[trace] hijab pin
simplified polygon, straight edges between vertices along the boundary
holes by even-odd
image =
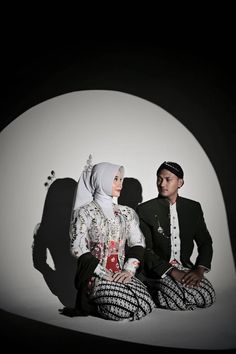
[[[47,188],[45,189],[49,189],[50,185],[51,185],[55,178],[55,172],[56,171],[52,170],[50,176],[47,177],[47,180],[44,184],[44,186]]]

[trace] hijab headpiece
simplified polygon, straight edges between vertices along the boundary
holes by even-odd
[[[115,177],[119,169],[123,179],[124,173],[124,167],[119,165],[113,164],[107,162],[103,162],[93,165],[92,164],[92,156],[90,155],[86,165],[79,179],[78,184],[75,200],[74,206],[74,210],[84,205],[89,203],[93,200],[100,205],[104,213],[107,218],[114,218],[113,204],[112,191],[112,184]]]

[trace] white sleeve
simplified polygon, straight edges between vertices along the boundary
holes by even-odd
[[[138,259],[134,258],[129,258],[125,263],[123,267],[124,270],[128,271],[134,275],[135,275],[136,271],[138,268],[140,264],[140,261]]]
[[[165,278],[168,274],[170,271],[170,270],[174,268],[172,265],[171,267],[166,270],[162,275],[161,278]]]
[[[71,251],[72,255],[78,258],[83,254],[90,252],[89,246],[87,218],[85,216],[82,207],[78,209],[74,210],[71,223],[70,231],[71,247]]]
[[[111,273],[100,264],[98,264],[94,271],[94,274],[100,278],[103,279],[105,275],[109,275],[107,274]]]
[[[145,247],[145,241],[144,236],[139,226],[139,218],[136,212],[132,209],[131,212],[131,219],[128,221],[129,225],[129,233],[127,238],[127,242],[129,247],[140,246]]]

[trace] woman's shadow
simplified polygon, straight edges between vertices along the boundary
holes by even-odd
[[[124,177],[122,189],[120,195],[117,200],[118,204],[127,206],[131,207],[135,212],[137,207],[143,200],[142,191],[142,186],[140,182],[136,179],[131,177],[126,177],[125,179]],[[126,256],[128,256],[129,252],[129,248],[127,244],[126,242],[125,249]],[[137,271],[140,272],[141,268]]]
[[[69,234],[71,215],[77,183],[76,181],[70,178],[63,178],[61,179],[56,179],[50,186],[47,193],[44,206],[41,223],[36,226],[34,234],[34,241],[32,247],[33,264],[36,269],[41,272],[47,285],[51,291],[60,301],[65,306],[74,306],[76,295],[76,290],[74,284],[74,279],[76,271],[76,260],[70,252],[70,238]],[[47,255],[49,251],[54,265],[54,270],[47,262]]]
[[[137,179],[129,177],[126,177],[125,179],[124,177],[122,189],[120,195],[118,199],[118,204],[125,205],[130,207],[136,211],[138,204],[142,203],[143,198],[142,195],[142,186],[140,182]]]

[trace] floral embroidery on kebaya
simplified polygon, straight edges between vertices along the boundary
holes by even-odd
[[[114,272],[114,273],[121,270],[119,265],[118,258],[118,254],[114,255],[108,256],[107,260],[106,267],[109,271]]]
[[[125,252],[124,243],[127,242],[129,247],[131,247],[139,245],[143,247],[145,246],[144,237],[139,227],[139,220],[137,215],[134,210],[128,207],[114,204],[114,211],[115,217],[111,219],[106,218],[101,208],[96,202],[93,201],[88,204],[77,209],[73,212],[71,228],[71,250],[72,254],[78,257],[87,252],[91,252],[100,262],[101,266],[106,267],[109,256],[116,257],[114,262],[109,258],[109,268],[112,264],[113,271],[123,269],[125,256]],[[137,269],[137,264],[133,266]]]
[[[91,252],[96,258],[101,259],[101,253],[104,246],[104,243],[99,243],[91,241],[90,244],[90,250]]]

